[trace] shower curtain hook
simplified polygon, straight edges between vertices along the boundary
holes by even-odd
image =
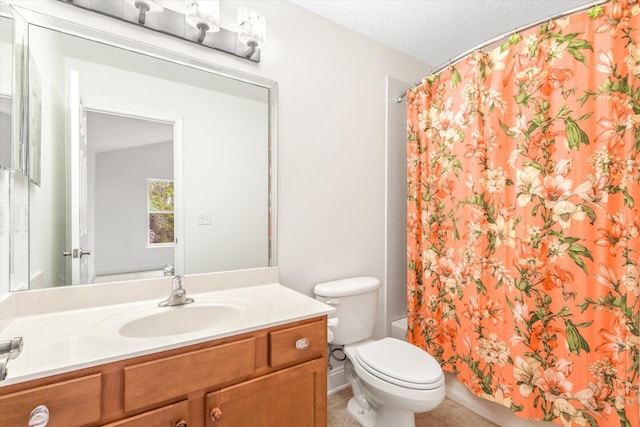
[[[549,18],[547,26],[547,30],[553,30],[555,27],[555,21],[551,18]]]

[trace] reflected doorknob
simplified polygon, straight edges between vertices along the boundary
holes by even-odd
[[[80,248],[81,249],[74,249],[71,251],[63,251],[62,254],[64,256],[70,256],[73,258],[81,258],[82,256],[86,256],[91,255],[91,250],[84,250]]]

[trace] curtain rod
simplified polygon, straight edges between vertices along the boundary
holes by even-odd
[[[437,74],[450,66],[458,63],[472,53],[501,40],[509,36],[529,29],[540,25],[548,21],[555,20],[562,17],[585,10],[595,6],[609,2],[611,0],[600,0],[563,12],[551,16],[520,27],[514,30],[501,35],[479,44],[468,50],[460,54],[437,67],[431,70],[429,74],[431,76]],[[396,102],[400,103],[406,95],[406,91],[396,93]],[[408,90],[420,86],[423,82],[416,82]]]

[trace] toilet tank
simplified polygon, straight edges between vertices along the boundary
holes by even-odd
[[[344,279],[316,284],[314,288],[316,299],[334,307],[336,311],[329,317],[338,319],[338,325],[329,327],[335,336],[331,343],[341,345],[351,344],[371,337],[374,332],[377,308],[377,299],[380,282],[377,278],[363,276]]]

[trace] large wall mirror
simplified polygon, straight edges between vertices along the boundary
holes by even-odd
[[[0,180],[0,252],[3,287],[14,290],[151,278],[165,275],[202,273],[275,266],[275,82],[220,67],[13,6],[2,17],[2,58],[8,48],[15,64],[6,71],[3,59],[0,99],[0,119],[21,129],[9,130],[8,138],[3,124],[0,158],[5,163]],[[21,122],[9,116],[26,110],[28,119]]]

